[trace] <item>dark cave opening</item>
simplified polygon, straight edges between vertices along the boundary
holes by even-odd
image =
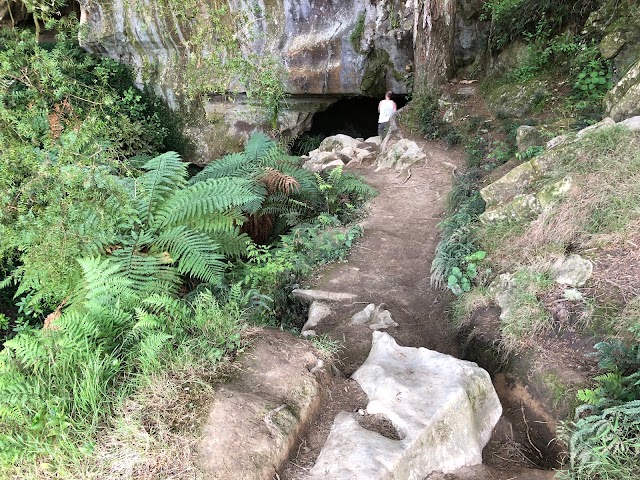
[[[325,137],[337,134],[344,134],[356,138],[367,138],[377,135],[377,125],[378,117],[377,106],[382,98],[359,96],[342,98],[323,111],[316,113],[313,118],[310,130],[305,135]],[[395,95],[391,98],[396,102],[398,109],[406,105],[407,101],[405,95]]]

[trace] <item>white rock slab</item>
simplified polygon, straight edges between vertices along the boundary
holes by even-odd
[[[315,300],[322,301],[336,302],[356,299],[357,296],[353,294],[344,292],[333,292],[308,289],[296,289],[291,292],[293,296],[302,300],[310,303]]]
[[[434,471],[452,472],[461,467],[482,463],[482,450],[490,438],[492,430],[502,414],[502,408],[487,372],[475,364],[423,348],[400,347],[389,334],[374,331],[372,349],[366,361],[353,375],[369,398],[367,414],[384,414],[392,423],[402,439],[393,440],[361,427],[353,414],[342,412],[337,416],[327,441],[315,465],[309,473],[308,480],[389,480],[421,480]]]
[[[624,121],[620,122],[620,125],[622,125],[632,131],[640,131],[640,116],[636,116],[625,119]]]

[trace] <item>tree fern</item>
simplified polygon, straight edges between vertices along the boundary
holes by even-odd
[[[167,250],[173,261],[177,262],[177,269],[182,274],[188,274],[206,282],[213,282],[222,277],[225,267],[224,256],[217,253],[218,247],[207,234],[189,229],[183,226],[179,226],[169,230],[163,231],[154,242],[154,249]]]
[[[211,179],[193,184],[187,188],[175,192],[158,210],[156,219],[151,225],[155,228],[178,225],[191,221],[195,218],[204,216],[208,214],[221,212],[234,207],[241,207],[258,199],[256,192],[245,179],[225,178]]]
[[[142,168],[147,171],[139,177],[137,187],[141,190],[136,192],[138,200],[137,207],[141,220],[148,224],[152,223],[154,210],[158,205],[162,204],[164,200],[174,195],[176,189],[182,189],[186,184],[187,164],[181,161],[177,153],[173,152],[167,152],[148,161]]]

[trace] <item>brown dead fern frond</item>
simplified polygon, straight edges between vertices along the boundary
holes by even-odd
[[[295,178],[270,167],[267,167],[262,178],[262,179],[266,186],[269,193],[281,192],[289,195],[300,190],[300,184]]]

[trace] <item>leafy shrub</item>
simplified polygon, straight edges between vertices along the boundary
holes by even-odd
[[[364,33],[365,17],[365,12],[359,14],[354,27],[349,37],[351,44],[356,52],[360,52],[361,46],[362,37]]]
[[[408,109],[403,118],[409,129],[413,133],[419,133],[429,140],[438,139],[443,139],[449,147],[458,144],[461,139],[460,135],[451,124],[444,121],[441,117],[438,98],[435,94],[422,91],[414,94]]]
[[[638,369],[640,362],[639,348],[640,340],[639,331],[637,325],[631,329],[635,337],[629,345],[618,342],[604,342],[597,346],[601,356],[600,365],[612,370],[594,378],[596,384],[595,388],[579,390],[577,396],[582,405],[576,409],[576,420],[563,426],[563,435],[569,446],[569,463],[565,478],[574,480],[585,480],[593,478],[605,478],[615,480],[634,478],[640,474],[638,459],[640,455],[640,373]]]
[[[462,269],[459,267],[453,267],[447,281],[448,288],[456,295],[460,295],[471,290],[472,282],[478,275],[477,265],[486,257],[486,252],[482,251],[478,251],[470,255],[466,256],[464,259],[464,264]]]
[[[442,239],[436,247],[435,255],[431,267],[431,284],[438,286],[444,285],[456,267],[462,273],[467,258],[479,250],[475,243],[473,232],[473,224],[484,210],[485,204],[475,187],[475,182],[477,178],[477,170],[471,170],[470,172],[457,178],[447,199],[447,217],[438,226],[441,232]]]
[[[376,195],[376,191],[364,182],[361,177],[349,172],[344,172],[342,166],[333,169],[328,173],[316,174],[317,181],[319,190],[324,197],[324,206],[323,210],[331,214],[337,215],[341,220],[346,221],[351,220],[357,206],[359,206],[363,203]]]
[[[69,308],[50,322],[48,328],[25,331],[6,343],[0,358],[0,471],[6,473],[27,465],[36,458],[55,464],[80,453],[89,453],[94,435],[120,395],[128,393],[132,387],[130,376],[148,374],[165,367],[177,358],[205,359],[214,366],[227,352],[237,348],[243,323],[241,311],[232,305],[222,308],[209,293],[202,293],[190,303],[161,294],[141,296],[128,279],[117,272],[118,268],[107,260],[87,259],[80,262],[84,273],[83,288]]]
[[[515,39],[525,35],[548,35],[560,32],[561,28],[571,22],[582,23],[599,5],[601,0],[573,0],[565,2],[555,2],[551,0],[490,0],[483,5],[487,13],[485,18],[490,18],[493,30],[490,41],[490,46],[494,49],[499,50]]]

